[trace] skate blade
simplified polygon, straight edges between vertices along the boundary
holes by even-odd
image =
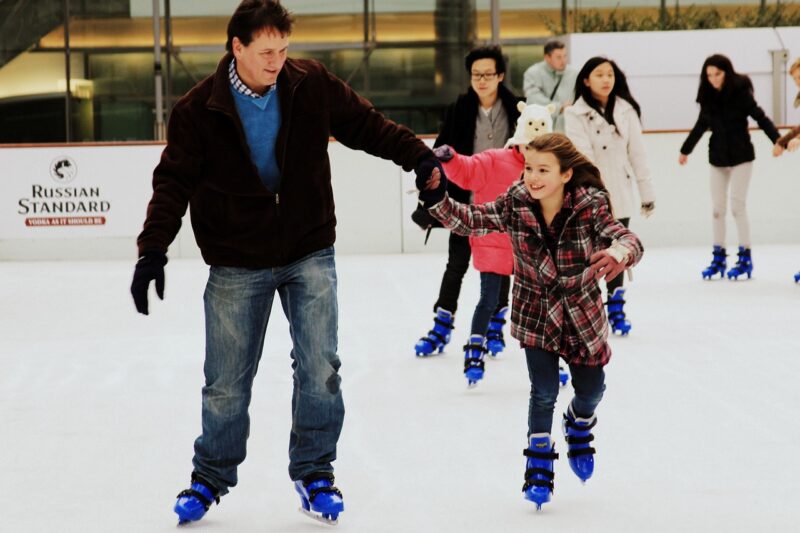
[[[312,519],[327,525],[333,526],[338,525],[338,514],[336,519],[329,519],[318,513],[312,512],[301,507],[297,509],[301,513]]]

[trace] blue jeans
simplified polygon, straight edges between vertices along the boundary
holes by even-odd
[[[533,348],[525,348],[531,388],[528,423],[528,435],[539,433],[550,433],[552,428],[553,414],[559,390],[559,356],[555,353]],[[573,411],[578,417],[587,418],[592,416],[601,400],[605,389],[603,367],[569,364],[571,379],[575,394],[571,402]]]
[[[485,336],[487,331],[490,320],[497,309],[503,282],[509,276],[493,273],[488,273],[480,272],[480,298],[473,314],[471,330],[471,334]]]
[[[237,466],[245,460],[249,423],[248,410],[253,382],[263,350],[265,334],[276,290],[290,326],[293,348],[291,352],[294,386],[292,401],[292,424],[289,446],[289,474],[293,481],[317,472],[331,472],[344,417],[344,407],[340,386],[337,330],[338,324],[337,283],[333,246],[313,253],[291,264],[282,267],[258,270],[229,267],[212,267],[204,295],[206,324],[205,386],[202,391],[202,434],[195,442],[194,471],[212,484],[222,495],[237,484]]]

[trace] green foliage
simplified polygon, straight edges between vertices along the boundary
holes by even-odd
[[[653,31],[666,30],[685,30],[748,27],[800,26],[800,10],[791,4],[781,3],[764,7],[745,7],[723,14],[713,5],[670,8],[654,16],[629,10],[619,10],[619,5],[606,14],[597,10],[579,11],[571,31],[580,33],[599,32]],[[550,32],[556,35],[561,33],[560,25],[551,20],[543,19]]]

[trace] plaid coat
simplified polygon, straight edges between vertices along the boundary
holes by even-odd
[[[514,256],[514,285],[511,318],[511,335],[520,341],[521,345],[561,353],[564,336],[561,332],[566,319],[570,321],[588,356],[573,354],[566,358],[569,364],[606,365],[611,353],[607,346],[608,323],[598,283],[589,273],[588,266],[591,255],[608,247],[615,239],[630,252],[627,266],[634,266],[640,259],[644,250],[638,237],[616,220],[612,214],[606,192],[593,188],[578,188],[565,194],[564,207],[571,210],[558,241],[556,256],[552,257],[545,243],[543,231],[533,211],[535,202],[519,180],[493,202],[477,205],[457,204],[448,198],[431,208],[431,213],[453,232],[462,235],[483,235],[493,231],[506,231],[511,239]]]

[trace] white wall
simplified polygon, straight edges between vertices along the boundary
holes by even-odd
[[[150,172],[157,162],[162,146],[12,148],[0,148],[0,166],[4,171],[0,187],[0,260],[136,258],[135,237],[141,227],[150,193]],[[337,250],[344,254],[417,252],[444,253],[447,247],[447,231],[435,229],[427,246],[423,245],[424,233],[409,220],[417,199],[405,192],[414,188],[412,175],[404,173],[392,163],[350,150],[338,143],[332,143],[330,149],[337,218]],[[656,211],[649,220],[632,220],[632,228],[642,237],[646,247],[711,245],[711,219],[708,186],[707,135],[698,145],[685,168],[677,164],[678,151],[685,133],[646,134],[645,141],[657,193]],[[47,180],[46,168],[55,155],[67,155],[76,160],[87,183],[99,180],[103,187],[103,196],[113,199],[115,223],[114,227],[37,228],[30,234],[21,233],[24,216],[19,214],[18,193],[9,191],[13,180],[41,179],[24,175],[32,160],[41,159],[42,180]],[[800,153],[772,159],[770,142],[761,132],[753,132],[757,156],[749,199],[749,210],[754,244],[800,243],[800,213],[795,200],[800,194],[800,180],[797,171]],[[171,257],[199,257],[187,219],[169,253]],[[729,247],[737,246],[735,228],[729,215]],[[132,176],[122,170],[135,166]],[[91,163],[85,162],[88,153],[94,158]],[[98,160],[97,151],[104,152]]]
[[[750,75],[754,83],[756,99],[768,115],[772,118],[772,60],[769,50],[789,49],[788,67],[800,53],[800,27],[640,32],[570,34],[568,40],[570,61],[578,69],[591,57],[600,55],[613,59],[626,74],[633,95],[642,107],[644,129],[690,129],[697,117],[698,108],[695,102],[701,68],[706,57],[715,53],[727,54],[738,72]],[[791,107],[798,90],[785,73],[782,77],[786,117],[774,117],[776,124],[788,124],[800,122],[800,112]]]

